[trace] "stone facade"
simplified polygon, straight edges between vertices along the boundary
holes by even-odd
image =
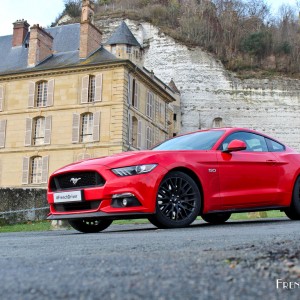
[[[300,152],[300,81],[295,79],[281,78],[282,77],[261,80],[255,79],[240,80],[233,74],[225,70],[224,66],[211,55],[196,47],[192,48],[182,45],[163,33],[156,27],[148,23],[138,23],[126,20],[128,25],[140,43],[147,46],[145,53],[145,67],[153,71],[162,80],[173,78],[181,93],[181,113],[182,123],[181,132],[186,132],[218,126],[235,126],[256,129],[280,140]],[[107,36],[119,22],[103,20],[98,23],[104,28],[103,32]]]

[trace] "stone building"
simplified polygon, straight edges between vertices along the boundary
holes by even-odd
[[[81,22],[77,24],[73,24],[44,29],[37,24],[29,28],[27,21],[19,20],[14,23],[13,35],[0,37],[0,187],[33,186],[42,187],[46,185],[49,174],[59,167],[82,159],[103,156],[130,150],[147,149],[159,142],[178,133],[180,123],[174,116],[180,105],[180,95],[173,81],[168,86],[143,67],[143,48],[123,21],[107,43],[103,43],[101,31],[94,25],[94,15],[93,4],[88,0],[83,0]]]

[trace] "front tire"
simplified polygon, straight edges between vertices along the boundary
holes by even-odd
[[[295,184],[293,191],[293,194],[291,204],[289,208],[285,210],[285,214],[288,215],[286,216],[292,220],[300,220],[300,177],[298,177]]]
[[[97,233],[104,230],[110,226],[113,221],[111,220],[88,219],[87,219],[78,219],[74,220],[70,220],[68,221],[69,223],[74,229],[83,233]]]
[[[166,175],[160,184],[157,195],[156,204],[156,212],[153,216],[149,217],[149,221],[158,228],[179,228],[188,226],[194,221],[199,214],[201,207],[201,196],[198,187],[192,178],[183,172],[177,171],[172,171]]]
[[[224,212],[225,213],[219,213],[205,214],[201,216],[203,220],[209,223],[214,224],[222,224],[224,223],[230,218],[231,214],[232,213],[228,213]]]

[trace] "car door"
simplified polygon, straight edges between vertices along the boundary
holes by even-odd
[[[253,133],[240,131],[234,133],[227,137],[221,145],[217,154],[219,166],[220,197],[221,197],[222,206],[227,209],[231,208],[233,209],[257,207],[263,207],[275,205],[278,200],[278,192],[279,172],[276,163],[276,157],[273,153],[268,152],[268,148],[264,137]],[[232,152],[224,152],[221,150],[226,150],[229,142],[236,139],[246,142],[247,150]]]

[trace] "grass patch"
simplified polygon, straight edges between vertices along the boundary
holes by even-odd
[[[10,225],[6,225],[0,226],[0,233],[7,232],[21,232],[40,231],[46,231],[50,230],[51,225],[49,221],[40,221],[36,222],[29,222],[20,224]]]
[[[231,215],[230,220],[247,220],[265,218],[279,218],[284,217],[286,216],[284,212],[281,212],[277,210],[273,210],[271,211],[263,212],[245,213],[235,213]],[[266,214],[266,216],[263,216],[263,214]]]
[[[43,231],[47,231],[51,230],[51,221],[39,221],[37,222],[29,222],[20,224],[12,225],[4,225],[0,226],[0,233],[11,232],[20,232]],[[232,214],[230,220],[243,220],[260,219],[265,217],[261,215],[261,212],[256,212],[254,213],[236,213]],[[146,219],[133,219],[131,220],[117,220],[113,222],[113,224],[120,225],[143,224],[149,224],[149,221]],[[285,217],[285,213],[279,211],[273,210],[275,211],[270,211],[266,212],[266,218],[278,218]],[[202,220],[202,218],[198,216],[197,220]]]

